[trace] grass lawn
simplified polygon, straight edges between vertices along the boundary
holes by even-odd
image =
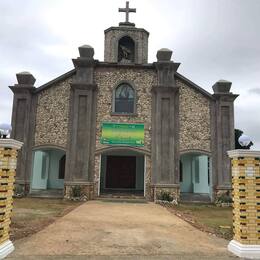
[[[15,198],[14,201],[14,206],[11,219],[11,229],[10,236],[13,241],[30,235],[39,231],[56,220],[58,218],[65,215],[76,207],[82,203],[80,202],[68,201],[60,199],[26,198]]]
[[[232,229],[232,207],[218,207],[214,205],[210,204],[200,204],[185,203],[169,208],[169,210],[178,216],[184,219],[191,224],[204,231],[211,233],[229,240],[231,240],[233,236]]]

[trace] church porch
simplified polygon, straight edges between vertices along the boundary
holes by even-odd
[[[181,155],[180,163],[180,177],[179,175],[180,183],[180,197],[181,201],[194,202],[198,201],[199,202],[211,202],[212,196],[212,184],[211,178],[212,180],[211,160],[209,156],[204,154],[194,153],[188,153]]]
[[[57,149],[51,149],[45,148],[47,149],[35,150],[33,154],[33,164],[32,171],[30,192],[29,196],[40,197],[53,197],[57,198],[59,197],[63,197],[65,170],[66,155],[65,151]]]

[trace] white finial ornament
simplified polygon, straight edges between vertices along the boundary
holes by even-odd
[[[241,146],[246,147],[251,143],[251,138],[248,136],[243,134],[239,137],[238,141]]]
[[[10,124],[4,123],[0,123],[0,137],[3,136],[4,138],[8,136],[9,135],[10,135],[12,128]]]

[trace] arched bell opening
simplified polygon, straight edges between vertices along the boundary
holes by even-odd
[[[123,63],[134,63],[135,61],[135,44],[134,40],[130,37],[129,36],[125,36],[121,38],[118,43],[118,62]]]

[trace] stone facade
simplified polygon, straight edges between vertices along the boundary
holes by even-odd
[[[101,132],[101,128],[102,122],[135,123],[144,123],[145,133],[145,140],[144,149],[150,151],[151,149],[151,87],[155,84],[157,79],[156,74],[153,70],[145,69],[131,69],[119,68],[115,69],[113,68],[107,69],[98,68],[95,72],[95,81],[98,87],[97,99],[96,138],[96,149],[103,148],[107,146],[100,144]],[[136,104],[137,108],[136,115],[127,116],[123,115],[112,115],[112,96],[113,90],[121,81],[127,81],[133,84],[136,91],[137,100]]]
[[[108,122],[143,123],[145,128],[144,135],[145,141],[143,149],[149,152],[151,151],[151,98],[152,100],[151,91],[152,86],[156,83],[157,79],[156,73],[150,69],[128,69],[123,68],[117,69],[112,68],[108,69],[100,68],[95,71],[95,81],[98,87],[97,100],[96,146],[96,150],[109,147],[100,143],[102,122]],[[136,114],[131,116],[117,115],[113,115],[112,111],[113,93],[113,89],[122,81],[131,82],[136,92]],[[145,168],[145,174],[146,198],[151,199],[150,189],[151,181],[151,160],[150,156],[145,156],[146,167]],[[100,177],[100,155],[95,155],[95,171],[94,180],[96,186]],[[99,188],[95,188],[96,192]]]
[[[38,95],[38,99],[36,116],[35,137],[35,146],[44,145],[55,145],[60,146],[65,148],[67,144],[68,121],[69,107],[70,88],[71,78],[69,78],[45,90],[41,91]]]
[[[88,45],[79,46],[79,58],[72,59],[75,69],[46,84],[38,89],[34,88],[35,78],[29,73],[17,73],[18,84],[10,87],[14,93],[14,103],[12,121],[13,132],[12,137],[23,142],[22,156],[18,157],[18,169],[19,183],[26,185],[30,183],[33,166],[33,149],[61,149],[66,151],[66,157],[64,187],[65,197],[69,198],[74,191],[78,190],[89,199],[95,198],[99,193],[101,154],[121,150],[127,153],[129,151],[140,152],[145,158],[144,182],[145,188],[145,194],[148,199],[156,199],[161,192],[169,193],[177,201],[180,193],[180,154],[191,152],[205,153],[211,156],[212,166],[212,183],[209,194],[215,194],[216,190],[225,189],[230,186],[229,161],[226,155],[227,150],[233,149],[234,129],[234,121],[233,102],[237,96],[230,92],[231,82],[219,81],[213,87],[214,95],[208,93],[177,72],[180,63],[171,60],[172,51],[165,48],[159,50],[156,56],[158,60],[151,64],[148,63],[148,41],[149,33],[141,28],[136,28],[134,24],[126,21],[117,27],[111,27],[105,30],[105,53],[103,62],[94,59],[94,48]],[[113,123],[144,124],[144,147],[129,147],[106,145],[100,143],[103,122]],[[133,114],[122,114],[113,112],[113,94],[116,87],[123,82],[128,83],[135,88],[135,107]],[[136,192],[140,191],[140,186],[131,184],[131,190],[134,186]],[[42,176],[35,174],[34,177],[40,182]],[[118,184],[121,188],[125,185]]]
[[[180,151],[195,150],[203,150],[209,152],[211,151],[211,138],[210,125],[211,121],[210,110],[210,100],[206,97],[197,91],[186,85],[182,81],[177,80],[176,84],[180,87],[179,90],[180,96],[179,96],[180,130]]]

